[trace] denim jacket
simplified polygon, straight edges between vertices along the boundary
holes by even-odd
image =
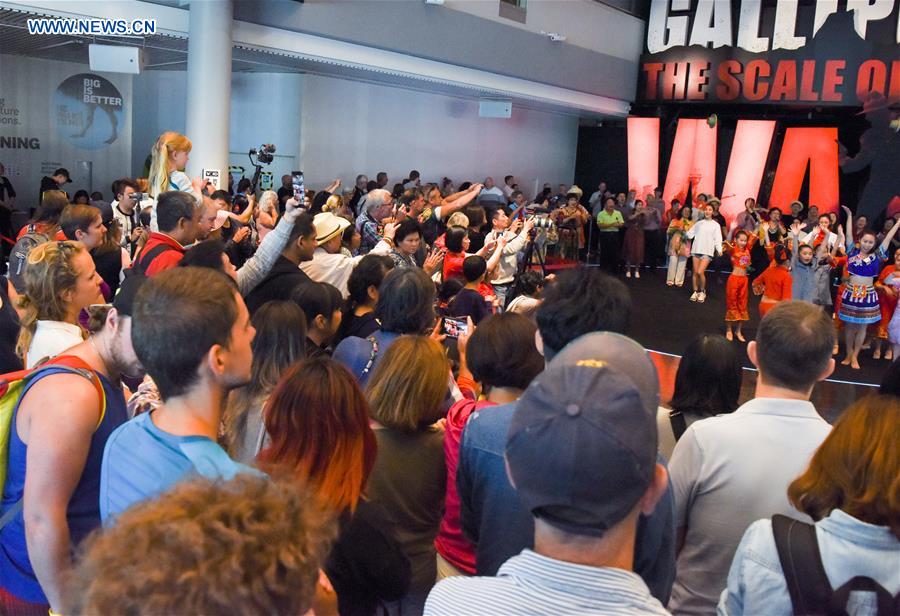
[[[484,408],[471,414],[462,435],[457,473],[457,485],[460,501],[460,516],[463,533],[476,544],[476,573],[481,576],[494,576],[502,564],[525,549],[533,547],[534,527],[532,515],[521,503],[506,474],[504,456],[507,433],[516,407],[514,403]],[[639,517],[633,570],[644,580],[653,595],[663,604],[667,603],[675,576],[674,511],[673,491],[670,486],[651,515]],[[661,464],[666,461],[660,456]]]
[[[891,532],[889,528],[865,523],[836,508],[829,516],[816,523],[816,534],[825,571],[833,589],[837,589],[857,575],[870,577],[883,586],[890,594],[895,595],[900,591],[900,542]],[[717,610],[719,615],[766,614],[770,616],[789,615],[793,613],[789,594],[778,555],[770,518],[755,522],[747,529],[737,550],[728,575],[728,585],[721,595]],[[874,593],[853,592],[848,602],[848,614],[855,616],[877,614],[877,608]]]

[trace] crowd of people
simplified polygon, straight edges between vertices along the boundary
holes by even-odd
[[[739,405],[742,371],[737,348],[720,335],[693,340],[679,364],[672,401],[661,400],[659,377],[647,351],[626,335],[632,310],[630,291],[623,280],[597,268],[577,267],[546,277],[519,261],[555,241],[569,257],[589,247],[583,228],[594,217],[601,251],[624,240],[626,275],[638,276],[647,254],[663,257],[663,224],[642,204],[625,217],[601,191],[596,215],[581,204],[581,191],[545,189],[529,206],[514,180],[425,184],[416,170],[390,190],[386,172],[342,192],[339,181],[317,193],[295,194],[288,175],[279,190],[256,194],[249,180],[221,190],[183,174],[192,144],[183,134],[164,133],[153,148],[149,179],[118,179],[110,214],[49,187],[13,250],[0,313],[2,367],[0,448],[0,612],[10,615],[104,613],[430,614],[581,613],[626,614],[792,614],[803,605],[841,607],[854,614],[883,614],[900,589],[900,359],[891,366],[880,392],[858,399],[830,426],[809,401],[814,387],[832,373],[835,330],[830,316],[812,301],[778,301],[768,308],[746,353],[758,372],[753,398]],[[707,258],[730,248],[738,280],[760,227],[723,239],[713,214],[698,222],[678,208],[680,242],[693,244],[695,285],[702,285]],[[850,275],[864,278],[880,254],[873,238],[848,224],[843,239],[816,230],[832,255],[842,243],[862,265]],[[848,309],[860,310],[865,279],[852,279]],[[746,281],[737,280],[728,292],[746,294]],[[673,280],[686,264],[678,249]]]

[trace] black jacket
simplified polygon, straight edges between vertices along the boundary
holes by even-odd
[[[297,264],[280,255],[267,276],[246,296],[245,302],[251,315],[266,302],[274,300],[289,300],[293,290],[297,287],[311,282],[309,276],[299,268]]]

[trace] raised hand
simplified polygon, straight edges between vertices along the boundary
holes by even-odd
[[[423,270],[430,275],[437,271],[444,257],[443,252],[438,248],[434,248],[426,258],[423,264]]]
[[[384,224],[383,231],[383,236],[387,239],[393,240],[395,236],[397,228],[399,227],[399,223],[395,222],[388,222]]]
[[[439,342],[443,342],[447,335],[441,333],[442,329],[443,322],[443,318],[439,317],[436,322],[434,327],[429,337],[433,340]]]
[[[468,342],[475,330],[475,326],[470,316],[467,316],[467,328],[465,333],[460,333],[457,339],[457,348],[460,356],[465,356]]]
[[[250,229],[247,225],[237,230],[234,234],[232,238],[233,242],[237,244],[241,243],[250,236]]]

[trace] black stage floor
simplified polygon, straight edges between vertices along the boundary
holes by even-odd
[[[689,275],[684,287],[668,287],[665,283],[665,269],[642,270],[640,279],[620,277],[632,292],[633,312],[630,323],[629,334],[646,348],[659,354],[656,358],[661,374],[663,400],[668,400],[677,365],[677,356],[667,361],[665,355],[680,356],[691,340],[703,333],[724,334],[725,292],[726,274],[713,273],[708,275],[708,297],[704,304],[689,302],[691,293]],[[884,360],[873,360],[869,349],[860,359],[861,369],[855,370],[838,364],[828,383],[818,385],[813,397],[823,415],[834,417],[843,408],[858,396],[873,391],[870,385],[878,384],[889,363]],[[757,306],[759,298],[750,294],[750,321],[744,324],[744,334],[747,341],[754,338],[759,320]],[[747,370],[745,375],[741,401],[751,398],[756,372]],[[733,342],[741,348],[740,357],[746,368],[752,368],[745,351],[746,344]],[[843,356],[843,350],[835,358],[839,361]]]

